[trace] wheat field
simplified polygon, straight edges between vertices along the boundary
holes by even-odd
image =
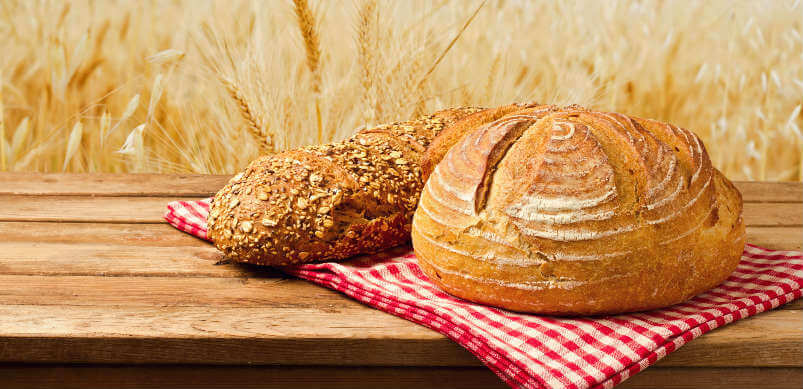
[[[582,105],[668,121],[695,131],[703,138],[714,164],[732,179],[803,181],[803,4],[799,1],[514,1],[510,0],[402,1],[213,1],[209,0],[163,1],[45,1],[3,0],[0,11],[0,171],[79,172],[171,172],[234,173],[259,155],[307,144],[342,139],[360,127],[406,119],[441,108],[464,105],[491,106],[520,101]]]

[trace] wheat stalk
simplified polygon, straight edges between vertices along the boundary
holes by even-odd
[[[137,109],[139,105],[140,95],[136,94],[129,100],[124,111],[122,115],[115,126],[107,131],[101,131],[100,143],[102,148],[105,144],[106,139],[114,133],[116,129],[133,115]]]
[[[134,158],[134,167],[133,171],[137,172],[141,170],[145,162],[145,155],[143,135],[146,123],[142,123],[136,127],[130,132],[121,148],[116,152],[121,155]]]
[[[151,89],[151,95],[149,101],[147,113],[147,119],[148,121],[152,120],[155,108],[162,96],[164,86],[163,77],[161,73],[155,77],[153,85]]]
[[[104,110],[101,116],[99,126],[99,135],[98,139],[100,147],[103,148],[105,139],[108,133],[111,128],[111,116],[108,111]]]
[[[65,77],[65,84],[71,82],[74,78],[78,69],[83,62],[86,56],[87,43],[89,34],[88,31],[82,34],[80,39],[74,48],[70,56],[69,63]]]
[[[22,149],[22,145],[26,140],[30,132],[30,118],[26,116],[19,124],[14,132],[11,144],[10,151],[8,155],[8,159],[9,165],[16,162],[17,157]]]
[[[111,26],[111,22],[107,17],[95,33],[95,43],[94,41],[95,50],[99,50],[103,45],[107,37],[107,34]]]
[[[307,0],[294,0],[294,8],[297,19],[297,23],[303,39],[306,55],[306,60],[307,66],[312,76],[312,89],[315,95],[315,107],[317,130],[317,137],[318,143],[323,143],[323,132],[320,106],[321,78],[320,69],[321,55],[319,35],[315,18],[309,6]]]
[[[268,154],[275,153],[275,147],[273,141],[273,137],[271,133],[266,133],[265,128],[261,123],[261,121],[255,114],[245,96],[234,82],[225,77],[221,77],[221,81],[224,85],[230,96],[235,102],[243,119],[245,120],[247,129],[257,142],[260,154]]]
[[[4,73],[0,72],[0,171],[7,171],[6,153],[7,145],[5,130],[4,105],[3,100],[3,74]]]
[[[363,119],[369,127],[375,123],[377,114],[376,109],[378,102],[373,92],[376,78],[376,69],[373,55],[376,52],[374,35],[376,11],[376,0],[365,0],[361,6],[358,15],[358,20],[356,32],[356,43],[358,51],[358,59],[360,71],[360,84],[362,88],[362,98],[364,110],[363,115]]]
[[[62,171],[66,171],[68,165],[72,160],[77,150],[83,136],[83,127],[82,123],[78,120],[73,127],[68,138],[68,142],[66,148],[65,155],[62,168]]]
[[[423,99],[423,93],[422,89],[418,87],[417,81],[421,67],[421,55],[417,55],[411,59],[401,86],[401,93],[402,97],[397,105],[397,109],[401,111],[402,109],[407,107],[411,104],[416,104]],[[421,115],[414,112],[413,113],[412,117],[418,117]]]
[[[105,61],[103,58],[95,58],[80,72],[73,77],[74,86],[78,88],[82,88],[89,78]]]
[[[485,4],[487,0],[483,0],[477,7],[467,20],[466,20],[461,28],[453,38],[447,46],[441,53],[429,69],[424,75],[419,83],[419,85],[423,84],[441,62],[446,55],[451,49],[457,41],[462,35],[475,18],[479,12]]]
[[[163,64],[171,64],[177,62],[181,60],[185,57],[185,53],[179,50],[175,49],[167,49],[147,57],[146,60],[151,63],[160,65]]]
[[[70,11],[71,7],[71,3],[67,2],[63,4],[63,6],[58,18],[56,25],[57,29],[61,29],[65,22],[66,18]]]
[[[45,144],[42,144],[28,151],[24,157],[15,163],[15,170],[20,170],[28,167],[35,160],[39,157],[44,154],[48,151],[49,145]]]
[[[245,69],[237,64],[236,55],[227,39],[220,39],[214,27],[207,23],[202,23],[201,30],[207,46],[199,45],[198,50],[207,67],[212,71],[223,85],[228,98],[232,99],[237,106],[240,118],[245,121],[247,131],[256,142],[259,154],[263,155],[275,153],[274,135],[255,110],[245,91],[235,80],[244,76],[240,73]],[[233,139],[238,139],[240,133],[236,133],[229,137]]]
[[[493,90],[494,92],[501,61],[501,55],[497,54],[494,59],[489,70],[488,75],[487,82],[485,86],[484,92],[490,101],[494,102],[493,95]]]
[[[294,0],[294,8],[297,19],[297,24],[302,35],[306,54],[306,63],[309,70],[313,76],[313,81],[312,86],[314,92],[319,93],[321,81],[319,71],[321,54],[318,30],[315,22],[315,18],[306,0]]]

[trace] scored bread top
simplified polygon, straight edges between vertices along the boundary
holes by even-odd
[[[453,144],[428,178],[414,219],[413,242],[420,261],[432,280],[461,297],[518,310],[559,313],[595,313],[647,308],[678,302],[723,279],[733,270],[744,243],[744,228],[741,216],[741,197],[734,187],[712,166],[704,146],[694,133],[669,124],[612,113],[591,111],[580,107],[535,106],[506,112],[500,119],[459,136],[451,135]],[[620,285],[636,295],[630,304],[615,301],[616,293],[606,296],[603,289]],[[523,291],[539,291],[537,302]],[[558,296],[571,301],[549,300]],[[705,237],[709,242],[694,242]]]

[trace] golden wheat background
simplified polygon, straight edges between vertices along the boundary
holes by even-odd
[[[0,170],[20,171],[233,173],[260,154],[345,137],[358,127],[405,119],[440,108],[462,105],[490,106],[519,101],[565,104],[572,103],[664,120],[694,130],[704,139],[715,165],[733,179],[803,180],[803,150],[803,5],[798,1],[478,1],[279,1],[3,1],[0,7]]]

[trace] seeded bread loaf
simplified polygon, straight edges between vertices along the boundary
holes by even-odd
[[[361,131],[345,141],[301,148],[257,159],[214,196],[208,219],[208,235],[218,248],[235,261],[266,265],[283,265],[295,263],[345,258],[359,254],[376,252],[409,241],[411,220],[423,185],[420,166],[421,157],[433,138],[445,127],[456,121],[481,110],[477,108],[459,108],[439,112],[413,121],[385,125]]]
[[[523,109],[506,110],[500,119],[476,128],[458,123],[443,132],[428,151],[424,166],[435,164],[424,189],[413,222],[412,237],[419,264],[432,281],[445,290],[461,298],[518,311],[564,315],[607,314],[656,308],[681,302],[722,282],[737,266],[746,241],[740,192],[712,165],[701,141],[691,132],[669,124],[612,113],[590,111],[579,107],[534,106]]]

